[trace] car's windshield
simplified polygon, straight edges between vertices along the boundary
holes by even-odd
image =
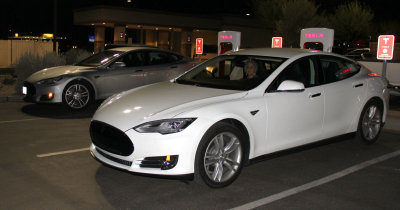
[[[255,88],[260,84],[282,63],[286,60],[285,58],[239,55],[222,55],[205,62],[186,73],[177,79],[176,82],[180,84],[186,84],[223,89],[244,90],[249,90]]]
[[[81,66],[91,66],[96,67],[104,64],[123,53],[119,51],[115,51],[107,50],[93,55],[83,60],[76,64],[76,65]]]

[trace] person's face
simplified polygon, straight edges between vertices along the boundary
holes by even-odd
[[[256,70],[254,65],[252,64],[248,64],[246,68],[246,73],[248,78],[251,78],[255,76],[256,74]]]

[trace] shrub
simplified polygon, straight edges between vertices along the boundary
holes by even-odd
[[[9,78],[7,77],[3,79],[2,83],[5,85],[12,85],[17,81],[13,78]]]
[[[79,49],[69,49],[65,54],[66,59],[66,63],[67,65],[71,65],[77,63],[82,60],[92,55],[92,54],[85,50]]]
[[[40,57],[31,53],[24,54],[19,60],[15,67],[15,75],[17,76],[17,80],[16,89],[17,93],[20,93],[22,88],[23,82],[24,81],[32,74],[42,69],[56,66],[65,65],[65,60],[64,56],[60,56],[53,52],[45,54],[43,57]]]

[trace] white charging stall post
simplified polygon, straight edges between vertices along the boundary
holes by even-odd
[[[232,31],[221,31],[219,32],[218,33],[218,55],[219,55],[223,54],[228,51],[238,51],[240,47],[241,33],[242,32]]]
[[[319,50],[326,52],[332,52],[332,49],[334,45],[334,31],[333,29],[323,28],[306,28],[301,30],[300,44],[300,48],[304,49],[308,49]]]

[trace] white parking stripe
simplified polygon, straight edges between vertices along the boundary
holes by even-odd
[[[4,121],[0,121],[0,124],[10,123],[19,122],[30,121],[39,120],[46,119],[44,118],[31,118],[29,119],[15,120]]]
[[[80,152],[84,151],[88,151],[89,149],[89,147],[85,148],[71,150],[56,152],[52,153],[42,154],[37,155],[38,158],[53,156],[66,154]]]
[[[259,207],[273,202],[290,196],[307,190],[329,182],[333,181],[342,177],[358,171],[362,169],[372,165],[400,155],[400,150],[393,152],[362,163],[356,165],[348,168],[339,172],[333,174],[314,181],[308,183],[288,190],[273,195],[254,201],[231,209],[251,209]]]

